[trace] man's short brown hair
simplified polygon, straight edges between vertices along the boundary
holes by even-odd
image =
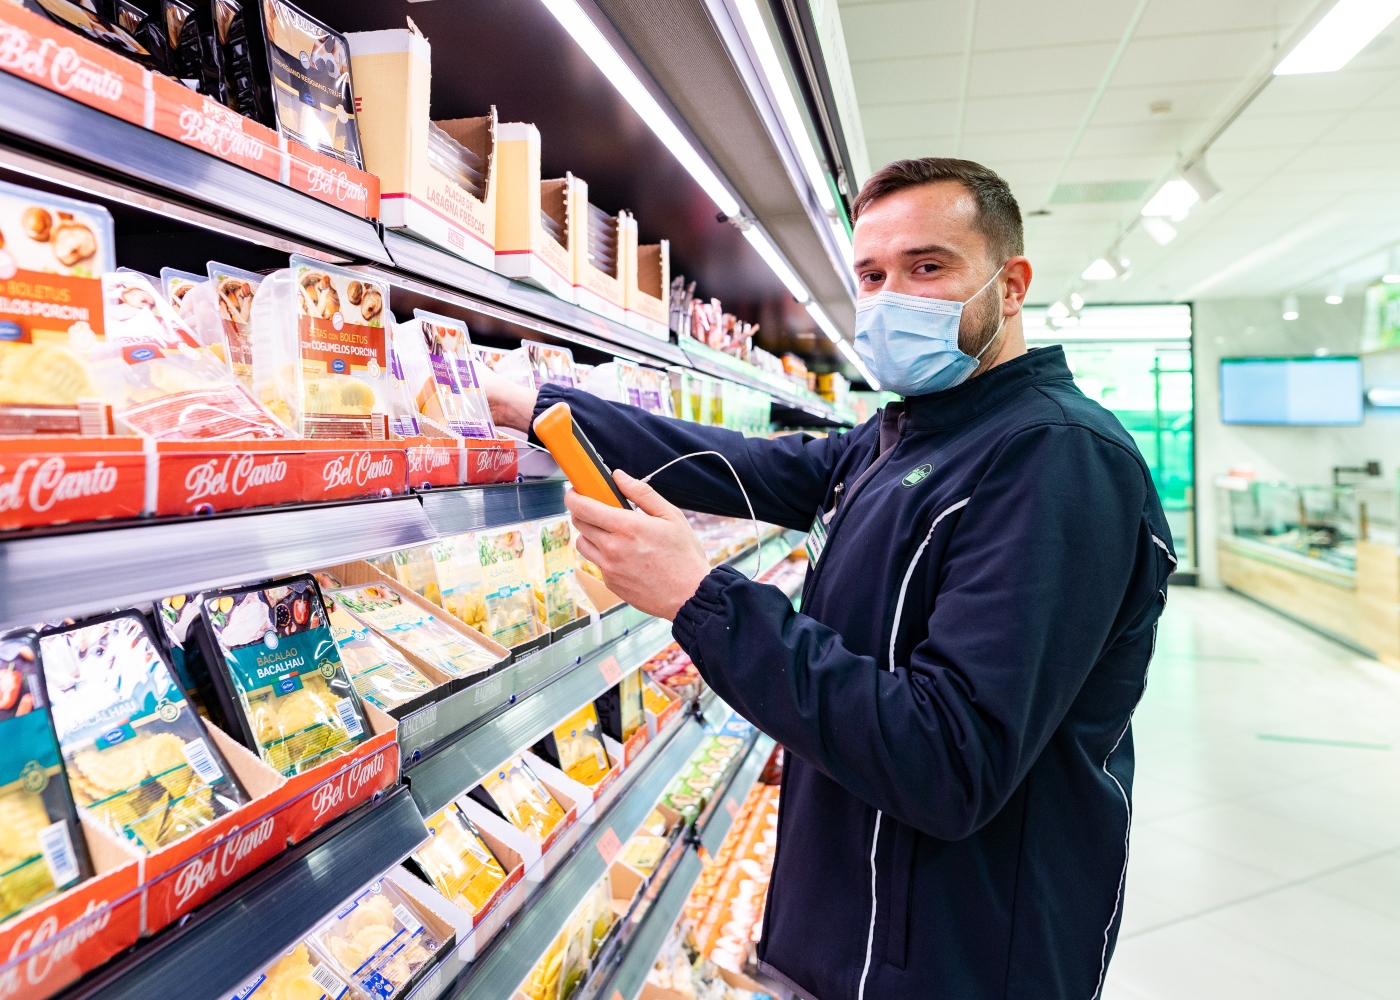
[[[976,162],[954,158],[926,157],[895,161],[878,170],[865,182],[853,203],[853,220],[858,219],[863,210],[877,200],[904,189],[944,181],[961,183],[972,195],[978,208],[974,227],[985,237],[989,255],[999,263],[1024,253],[1023,223],[1019,206],[1008,185],[997,173]]]

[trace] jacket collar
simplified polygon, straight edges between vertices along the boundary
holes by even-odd
[[[1015,394],[1031,386],[1056,380],[1072,380],[1062,346],[1057,345],[1030,350],[1027,354],[1000,365],[983,374],[947,390],[908,398],[904,402],[904,409],[911,428],[922,431],[936,431],[964,423],[990,410]]]

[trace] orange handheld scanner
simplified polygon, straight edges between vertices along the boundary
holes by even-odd
[[[533,429],[567,477],[575,490],[581,494],[606,504],[626,510],[632,509],[632,505],[619,490],[608,467],[601,459],[582,429],[573,422],[569,405],[563,401],[548,408],[534,421]]]

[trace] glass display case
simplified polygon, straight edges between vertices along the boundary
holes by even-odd
[[[1358,539],[1394,545],[1396,541],[1396,494],[1392,490],[1371,486],[1301,485],[1226,477],[1218,482],[1221,537],[1267,547],[1270,552],[1285,553],[1313,561],[1331,569],[1355,573]]]

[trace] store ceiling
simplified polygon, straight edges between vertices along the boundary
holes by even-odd
[[[1180,159],[1221,128],[1282,55],[1329,7],[1333,0],[949,0],[840,0],[841,16],[872,166],[909,156],[956,155],[981,161],[1006,176],[1027,215],[1028,253],[1036,269],[1030,300],[1044,304],[1067,295],[1087,264],[1104,253]],[[1273,78],[1212,146],[1204,162],[1224,192],[1209,205],[1195,207],[1172,243],[1161,248],[1139,226],[1121,245],[1132,267],[1125,279],[1084,283],[1080,293],[1090,302],[1178,301],[1322,291],[1338,273],[1355,290],[1385,271],[1388,250],[1400,240],[1400,43],[1398,21],[1338,73]]]

